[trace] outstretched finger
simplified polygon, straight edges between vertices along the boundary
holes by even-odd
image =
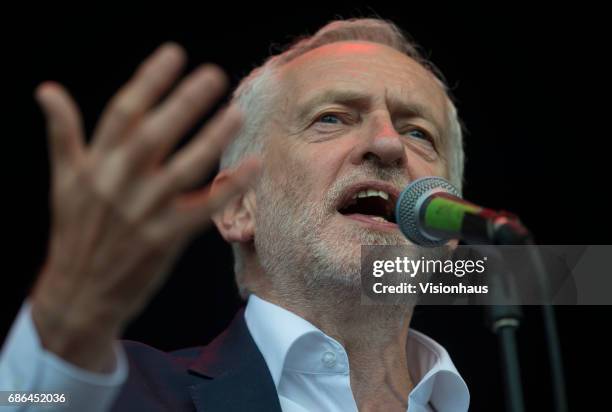
[[[56,171],[68,167],[74,166],[78,160],[83,155],[84,149],[84,137],[81,114],[76,104],[67,91],[59,84],[52,82],[46,82],[37,87],[35,93],[35,97],[42,109],[46,118],[49,147],[52,168]]]
[[[261,167],[261,160],[257,157],[252,156],[246,159],[233,171],[226,180],[216,186],[214,190],[209,186],[201,190],[188,193],[174,200],[175,213],[173,217],[175,226],[180,230],[192,232],[202,228],[209,223],[212,216],[215,213],[228,203],[233,197],[246,191],[255,181],[259,175]]]
[[[192,141],[172,157],[166,167],[168,186],[164,195],[171,195],[191,188],[202,180],[215,164],[224,148],[241,128],[243,116],[237,106],[232,106],[219,113],[199,131]]]
[[[152,55],[141,64],[132,78],[113,98],[104,112],[94,134],[93,153],[104,152],[114,147],[122,140],[126,133],[158,100],[171,86],[178,76],[186,61],[185,51],[179,45],[172,43],[166,43],[158,48]]]
[[[191,74],[177,86],[167,99],[149,114],[140,127],[140,133],[136,132],[135,137],[131,142],[135,161],[149,165],[156,165],[161,162],[175,145],[178,140],[214,105],[226,90],[228,82],[227,75],[218,67],[211,64],[206,64]]]

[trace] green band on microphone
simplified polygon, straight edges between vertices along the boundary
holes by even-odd
[[[481,208],[477,206],[468,204],[459,204],[443,197],[433,197],[427,206],[425,216],[425,224],[427,227],[437,229],[444,232],[451,231],[459,231],[461,230],[463,218],[466,213],[478,213]]]

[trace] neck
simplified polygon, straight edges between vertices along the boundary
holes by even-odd
[[[375,305],[362,305],[360,291],[344,293],[339,300],[338,289],[303,287],[294,287],[284,293],[268,283],[265,287],[258,287],[255,294],[302,317],[342,344],[347,352],[350,364],[351,387],[359,410],[376,410],[381,404],[385,404],[385,410],[395,410],[406,411],[408,394],[414,388],[407,365],[406,346],[412,308],[407,306]]]

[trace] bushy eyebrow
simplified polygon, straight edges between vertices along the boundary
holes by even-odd
[[[300,123],[306,121],[317,108],[324,104],[332,103],[368,109],[371,105],[372,97],[362,92],[354,90],[334,89],[328,89],[309,98],[302,103],[298,103],[297,114],[297,118]],[[387,96],[387,104],[391,109],[393,116],[410,117],[419,117],[429,121],[441,132],[441,126],[437,121],[431,109],[423,104],[416,102],[412,102],[408,103],[392,97]]]
[[[420,118],[424,119],[428,121],[441,131],[441,125],[437,122],[434,114],[430,107],[417,102],[406,103],[400,100],[395,99],[391,97],[387,97],[387,104],[391,109],[393,116],[397,117]]]
[[[301,122],[309,118],[314,110],[324,104],[333,103],[345,105],[364,107],[368,107],[371,102],[371,97],[359,91],[350,90],[328,89],[311,97],[303,102],[298,104],[297,113],[297,119]]]

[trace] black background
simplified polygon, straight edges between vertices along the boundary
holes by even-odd
[[[57,11],[39,9],[5,13],[3,33],[4,105],[3,111],[5,187],[7,263],[3,272],[1,334],[7,332],[44,259],[48,229],[48,165],[43,118],[31,95],[39,82],[50,79],[66,84],[80,105],[89,132],[107,101],[140,62],[162,42],[173,39],[186,47],[190,57],[189,70],[206,61],[216,62],[227,70],[234,84],[272,51],[271,44],[284,44],[296,35],[311,33],[333,18],[380,14],[411,33],[446,76],[456,98],[459,111],[469,131],[465,139],[467,155],[465,197],[478,204],[515,211],[543,244],[609,244],[606,195],[609,164],[608,98],[604,88],[609,76],[602,67],[609,49],[605,13],[586,4],[548,7],[535,12],[533,5],[504,4],[493,7],[401,6],[369,5],[364,6],[264,5],[218,9],[145,8],[132,14],[99,5],[72,15]],[[223,329],[241,304],[233,284],[230,249],[213,228],[200,236],[185,252],[166,285],[143,314],[129,328],[124,336],[167,350],[207,343]],[[418,308],[412,325],[446,346],[471,391],[471,411],[503,411],[503,390],[496,338],[484,327],[482,309],[474,307]],[[599,410],[605,408],[607,397],[600,376],[610,365],[606,342],[611,312],[610,307],[559,307],[557,311],[571,410]],[[525,318],[518,335],[526,400],[529,411],[551,410],[548,368],[539,308],[525,308]]]

